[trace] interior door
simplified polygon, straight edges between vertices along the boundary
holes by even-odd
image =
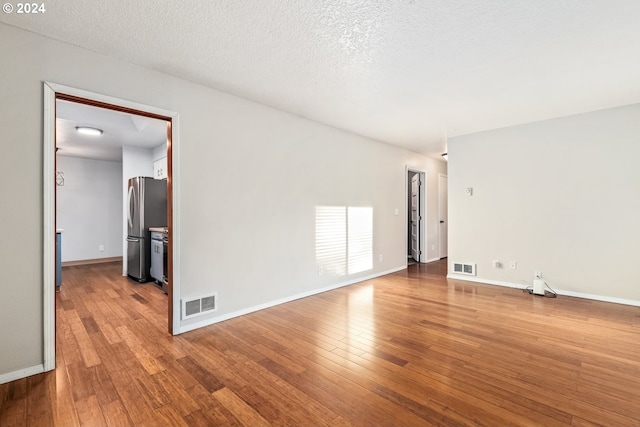
[[[444,258],[448,256],[448,177],[444,175],[439,175],[438,185],[439,201],[439,219],[440,217],[439,226],[439,257]]]
[[[411,212],[411,253],[412,257],[416,262],[420,262],[420,219],[421,215],[420,208],[420,186],[421,184],[419,174],[414,174],[411,180],[411,202],[410,206]]]

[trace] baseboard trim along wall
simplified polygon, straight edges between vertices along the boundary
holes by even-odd
[[[640,301],[604,296],[564,290],[553,288],[554,291],[559,295],[593,300],[640,307]],[[451,279],[460,280],[492,285],[508,287],[521,289],[525,289],[528,285],[505,282],[454,274],[448,274],[446,279]]]
[[[123,258],[122,256],[118,256],[114,257],[102,258],[82,260],[68,261],[62,262],[62,267],[73,266],[85,265],[105,263],[114,262],[122,262]]]
[[[9,382],[28,377],[34,375],[39,374],[44,372],[44,364],[22,369],[4,374],[0,375],[0,384],[8,383]]]
[[[211,318],[195,323],[181,326],[178,334],[187,332],[247,314],[264,309],[310,296],[347,286],[389,274],[406,269],[406,265],[368,276],[361,277],[325,287],[287,297],[237,311],[221,316]]]

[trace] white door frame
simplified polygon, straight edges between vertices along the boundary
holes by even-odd
[[[56,115],[55,110],[56,94],[63,94],[167,117],[171,117],[171,135],[172,147],[171,151],[172,171],[171,189],[173,197],[172,210],[173,219],[172,223],[173,269],[172,281],[173,291],[172,329],[174,334],[180,333],[180,260],[179,256],[180,238],[180,215],[179,202],[180,198],[179,125],[179,116],[177,112],[162,109],[121,99],[49,82],[44,82],[43,195],[43,234],[43,299],[44,371],[55,370],[55,338],[55,238],[56,234],[55,223],[55,125]]]
[[[438,244],[439,248],[438,253],[438,258],[448,257],[448,208],[447,210],[447,217],[445,220],[445,226],[447,230],[447,240],[445,245],[447,249],[445,254],[443,254],[443,245],[442,226],[440,222],[442,220],[441,216],[442,212],[441,188],[442,180],[447,178],[447,187],[445,188],[447,199],[448,200],[448,175],[440,173],[438,176]],[[448,207],[448,201],[446,206]]]
[[[420,206],[421,218],[419,222],[419,238],[420,252],[419,262],[423,263],[427,262],[426,230],[427,226],[426,193],[426,178],[427,174],[426,171],[412,168],[408,166],[405,166],[404,180],[405,182],[405,220],[406,224],[405,231],[405,253],[409,244],[408,229],[410,225],[409,214],[409,198],[408,194],[410,185],[408,181],[408,176],[409,172],[413,172],[419,174],[422,185],[419,188]]]

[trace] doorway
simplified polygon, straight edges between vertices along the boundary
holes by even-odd
[[[175,301],[179,299],[179,261],[175,255],[175,250],[179,237],[179,219],[176,215],[178,211],[175,201],[179,199],[178,124],[178,114],[174,112],[57,84],[44,82],[44,162],[43,166],[44,196],[44,246],[43,250],[44,290],[43,318],[44,322],[44,371],[55,369],[55,287],[56,185],[56,100],[63,100],[141,116],[164,120],[166,124],[167,160],[167,226],[169,231],[168,248],[168,279],[167,324],[169,334],[179,333],[179,310],[173,310],[180,305]]]
[[[425,194],[426,189],[425,172],[416,170],[407,169],[406,175],[407,203],[407,256],[408,264],[416,262],[426,262],[427,255],[426,244],[426,208],[425,203],[426,199]]]

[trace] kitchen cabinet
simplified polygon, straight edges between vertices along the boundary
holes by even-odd
[[[161,237],[160,241],[152,236],[157,233],[152,233],[151,248],[151,258],[150,273],[151,277],[157,281],[158,283],[162,283],[163,279],[163,242]],[[162,236],[161,232],[156,234],[158,234]]]
[[[166,179],[167,177],[167,157],[163,157],[153,162],[155,163],[154,164],[154,178],[157,179]]]

